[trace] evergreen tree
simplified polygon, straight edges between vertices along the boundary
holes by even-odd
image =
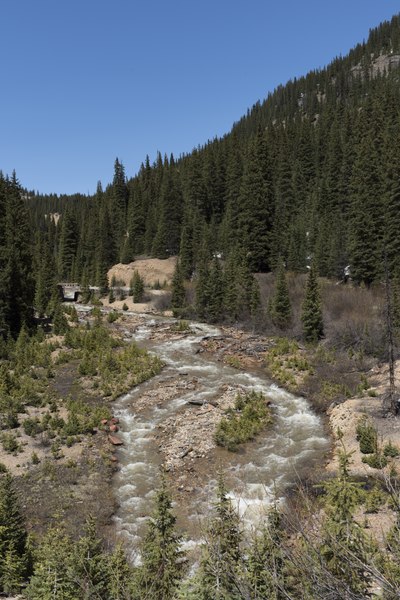
[[[171,305],[174,310],[183,308],[185,304],[185,296],[186,296],[183,277],[181,265],[179,260],[176,265],[173,277],[172,284],[172,288]]]
[[[385,224],[385,248],[387,255],[388,266],[391,277],[396,272],[400,254],[400,187],[400,177],[393,185],[389,195],[389,199],[387,205]]]
[[[238,231],[243,250],[249,256],[250,268],[254,271],[267,271],[270,266],[271,229],[272,193],[272,182],[264,180],[263,165],[256,144],[254,140],[250,146],[242,179],[239,199],[240,213],[238,217]]]
[[[142,302],[144,291],[144,282],[138,271],[134,269],[134,273],[130,285],[130,292],[133,297],[133,302],[138,303]]]
[[[362,598],[367,596],[371,583],[371,578],[366,569],[372,547],[361,527],[354,518],[354,512],[360,501],[360,484],[350,480],[348,469],[350,462],[350,456],[344,450],[339,453],[340,471],[338,477],[324,484],[326,495],[325,509],[327,514],[323,532],[324,539],[319,552],[328,570],[336,579],[342,597],[350,597],[350,594],[357,594]]]
[[[76,600],[78,598],[83,598],[75,572],[75,567],[73,547],[71,541],[60,528],[51,528],[42,540],[36,553],[36,557],[33,575],[25,592],[26,596],[30,600]]]
[[[61,304],[58,302],[55,308],[53,316],[53,331],[54,335],[63,335],[68,331],[69,327],[66,317]]]
[[[49,246],[48,240],[45,237],[38,245],[38,250],[41,252],[38,261],[34,305],[40,316],[44,316],[46,314],[51,298],[54,287],[56,283],[55,278],[56,269],[54,259]]]
[[[203,550],[203,554],[200,564],[198,598],[202,600],[241,600],[240,587],[241,546],[242,538],[238,514],[232,507],[222,476],[220,476],[218,485],[217,496],[214,513],[207,531],[207,542]]]
[[[96,524],[93,517],[89,517],[86,522],[84,534],[75,546],[73,554],[74,564],[74,572],[79,588],[79,597],[83,600],[92,600],[99,599],[110,600],[108,585],[109,584],[107,559],[102,547],[102,543],[97,534]]]
[[[61,225],[60,243],[59,252],[59,274],[62,281],[71,281],[74,268],[78,243],[78,227],[76,218],[71,209],[68,206],[62,218]]]
[[[124,247],[125,239],[127,232],[127,214],[128,192],[123,164],[122,164],[117,157],[114,164],[114,174],[111,193],[112,218],[113,224],[112,232],[114,239],[115,248],[117,249],[117,256],[119,260]]]
[[[282,527],[282,516],[275,507],[270,511],[266,522],[261,531],[254,540],[250,549],[247,568],[248,572],[249,585],[251,590],[251,598],[255,600],[262,600],[267,598],[270,600],[282,600],[288,597],[284,591],[285,585],[284,579],[285,579],[284,569],[285,561],[282,543],[284,535]]]
[[[133,572],[127,561],[123,547],[120,543],[117,544],[107,562],[108,578],[109,582],[108,586],[109,592],[108,600],[131,600],[132,597],[130,593],[133,577]]]
[[[208,300],[206,310],[206,317],[212,322],[216,322],[222,318],[223,298],[224,293],[223,288],[223,277],[219,259],[215,257],[212,262],[207,283],[207,294]]]
[[[32,257],[30,245],[30,231],[27,212],[22,196],[22,190],[14,172],[10,181],[0,177],[0,329],[4,332],[9,331],[13,336],[17,335],[24,323],[28,327],[32,326],[33,315],[34,281],[32,271]]]
[[[291,307],[288,288],[286,279],[286,275],[283,263],[281,262],[276,274],[275,283],[275,290],[270,309],[272,320],[277,327],[281,329],[285,329],[290,325],[291,317]]]
[[[303,331],[306,341],[311,342],[316,342],[322,338],[324,334],[320,293],[316,274],[314,266],[312,265],[309,272],[306,287],[305,298],[302,307],[301,319],[303,324]]]
[[[180,243],[179,256],[182,273],[182,277],[186,280],[191,278],[193,271],[194,266],[193,249],[193,233],[191,225],[185,223],[182,228],[181,240]]]
[[[7,472],[0,475],[0,590],[9,593],[18,590],[24,578],[27,574],[28,561],[27,550],[27,536],[19,506],[17,495],[15,491],[11,474]]]
[[[165,478],[163,476],[160,488],[157,493],[155,510],[149,522],[148,529],[143,541],[142,552],[142,564],[137,573],[136,586],[138,598],[145,598],[149,600],[169,600],[174,598],[181,579],[184,574],[183,561],[184,555],[180,548],[181,540],[175,529],[176,519],[171,510],[172,504]]]

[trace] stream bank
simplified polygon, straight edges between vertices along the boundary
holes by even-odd
[[[271,502],[284,498],[285,491],[322,462],[329,445],[322,422],[304,397],[293,395],[271,383],[263,371],[258,353],[262,350],[257,336],[250,337],[249,360],[245,370],[218,361],[218,356],[203,347],[204,340],[220,339],[226,333],[209,325],[192,323],[188,332],[178,332],[174,320],[143,317],[143,324],[130,327],[128,317],[118,326],[124,328],[124,334],[161,358],[166,366],[161,374],[118,399],[114,405],[115,414],[119,417],[121,428],[119,434],[125,444],[118,451],[121,466],[114,479],[114,488],[119,504],[115,519],[118,534],[124,537],[133,555],[143,534],[155,489],[158,485],[160,465],[166,468],[177,506],[178,523],[192,540],[198,539],[200,521],[207,515],[212,504],[219,469],[224,471],[231,497],[246,524],[254,527]],[[217,447],[214,441],[214,428],[228,407],[232,405],[238,392],[245,393],[252,390],[262,392],[271,403],[274,416],[274,424],[235,454]],[[242,344],[246,344],[246,334],[242,334]]]

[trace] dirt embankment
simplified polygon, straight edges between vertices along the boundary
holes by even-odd
[[[167,259],[138,259],[128,264],[124,264],[120,263],[113,266],[108,272],[108,278],[110,285],[114,277],[118,285],[128,286],[136,270],[144,281],[145,286],[152,287],[157,284],[164,285],[169,285],[171,284],[177,261],[177,257],[170,257]]]

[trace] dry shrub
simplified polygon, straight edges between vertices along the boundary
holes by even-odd
[[[385,354],[385,328],[383,318],[383,289],[379,286],[371,288],[357,287],[350,284],[346,285],[337,285],[331,282],[325,282],[322,286],[325,333],[328,344],[339,349],[356,351],[383,358]]]
[[[169,309],[171,305],[171,296],[172,296],[171,292],[167,292],[163,294],[155,297],[153,304],[156,310],[160,311],[164,311]]]

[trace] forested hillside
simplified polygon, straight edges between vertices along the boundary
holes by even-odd
[[[393,271],[400,252],[399,222],[400,122],[400,16],[371,31],[367,42],[360,44],[344,58],[337,58],[327,67],[281,86],[239,120],[229,134],[178,158],[158,155],[153,165],[147,156],[136,177],[127,181],[121,161],[115,160],[113,182],[103,190],[100,182],[95,196],[43,196],[25,191],[23,195],[34,225],[34,235],[25,238],[33,257],[33,274],[36,280],[36,297],[41,297],[39,310],[43,311],[48,301],[49,279],[56,278],[106,286],[106,272],[113,263],[131,261],[138,255],[165,257],[179,253],[183,279],[207,280],[212,256],[222,256],[226,269],[241,262],[250,272],[267,272],[276,268],[282,259],[288,271],[304,272],[312,256],[319,276],[341,277],[345,266],[350,265],[353,281],[368,285],[381,278],[384,253]],[[7,194],[16,194],[16,179],[11,182],[2,180],[2,203]],[[7,280],[10,265],[2,267],[2,278]]]

